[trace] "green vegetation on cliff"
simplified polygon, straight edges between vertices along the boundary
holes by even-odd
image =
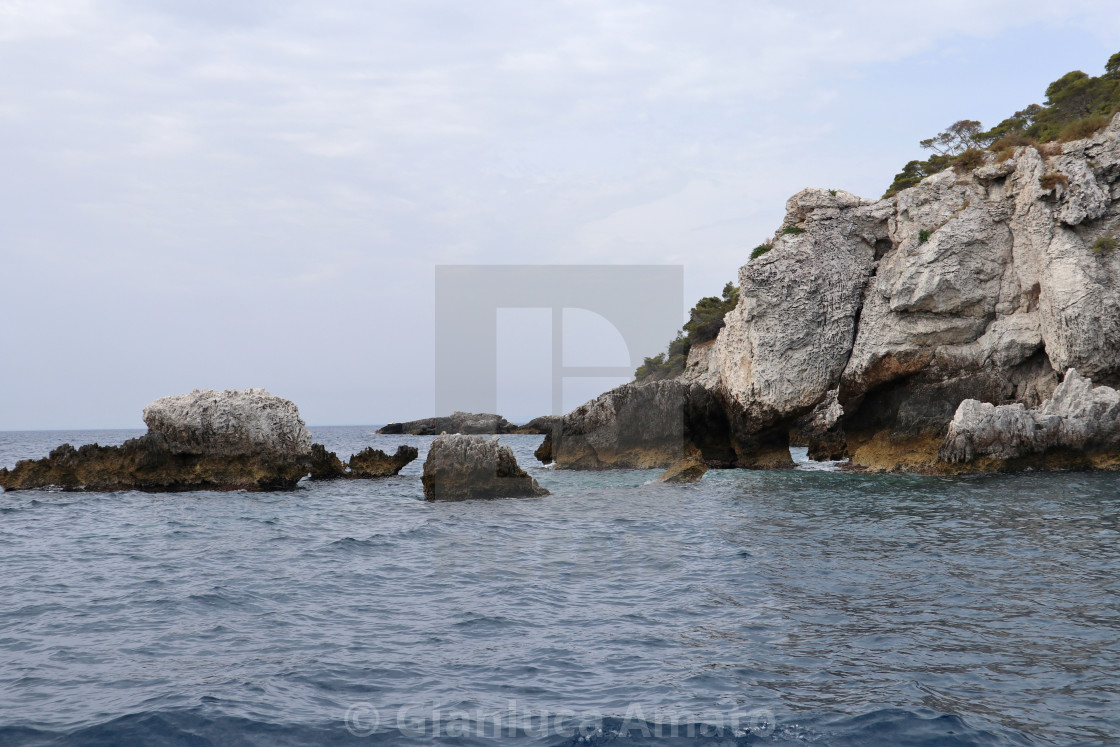
[[[933,151],[928,160],[910,160],[896,176],[884,196],[888,197],[916,184],[924,178],[953,166],[961,173],[982,164],[982,148],[1009,155],[1015,147],[1059,141],[1063,142],[1087,137],[1106,126],[1120,109],[1120,52],[1110,57],[1101,76],[1093,77],[1079,70],[1067,73],[1047,87],[1045,105],[1032,104],[1008,117],[990,130],[983,131],[980,121],[962,119],[934,137],[919,142],[922,148]]]
[[[690,312],[688,320],[679,334],[669,345],[667,353],[662,353],[652,357],[646,357],[635,373],[636,382],[655,381],[672,377],[683,372],[691,346],[714,340],[723,326],[725,315],[738,304],[739,289],[728,281],[722,292],[722,298],[713,296],[700,299]]]

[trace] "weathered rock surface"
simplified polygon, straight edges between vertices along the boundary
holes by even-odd
[[[479,498],[499,498],[549,495],[548,491],[543,488],[518,465],[511,449],[498,443],[497,437],[487,439],[480,436],[454,435],[443,434],[433,440],[424,465],[422,480],[426,500],[463,500]]]
[[[156,400],[143,411],[150,432],[119,446],[86,445],[76,449],[67,443],[57,448],[45,459],[20,461],[13,470],[0,469],[0,486],[9,491],[57,486],[69,490],[109,491],[130,489],[152,491],[219,490],[237,489],[262,490],[291,489],[309,471],[312,459],[311,438],[294,404],[258,388],[240,391],[217,392],[210,390]]]
[[[481,434],[506,434],[514,432],[517,427],[500,415],[456,412],[449,416],[442,416],[401,423],[390,423],[376,431],[380,434],[437,435],[443,433]]]
[[[1061,372],[1071,367],[1103,384],[1120,385],[1120,253],[1092,249],[1098,237],[1120,237],[1120,124],[1118,115],[1108,128],[1087,139],[1064,144],[1059,154],[1048,157],[1027,146],[997,164],[994,153],[973,173],[941,172],[889,199],[871,202],[840,192],[805,190],[789,200],[786,220],[769,253],[741,268],[740,304],[727,317],[713,349],[691,357],[683,379],[702,383],[728,405],[729,418],[738,431],[795,428],[819,457],[850,455],[854,466],[878,470],[937,470],[938,452],[952,418],[963,400],[1037,407],[1053,393]],[[1066,176],[1050,189],[1043,188],[1041,178],[1051,171]]]
[[[962,402],[955,414],[939,453],[945,471],[1001,471],[1018,469],[1077,468],[1120,468],[1120,392],[1107,386],[1094,387],[1091,381],[1072,368],[1050,398],[1037,407],[1028,409],[1021,403],[997,406],[971,399]]]
[[[311,448],[311,456],[310,477],[314,480],[340,479],[348,477],[346,466],[339,458],[335,452],[328,451],[322,444],[314,443]]]
[[[727,315],[710,357],[717,380],[709,385],[742,410],[750,430],[761,431],[809,412],[831,390],[837,387],[855,338],[864,289],[875,268],[876,253],[886,251],[891,203],[861,200],[850,193],[810,189],[790,198],[783,228],[801,233],[778,232],[771,251],[740,269],[739,305]]]
[[[143,419],[148,428],[148,436],[172,453],[181,454],[260,454],[308,456],[312,442],[311,436],[302,420],[294,403],[258,388],[242,390],[196,390],[189,394],[161,398],[148,405],[143,412]]]
[[[402,468],[418,457],[418,451],[416,447],[408,445],[400,445],[394,455],[390,456],[381,450],[376,450],[371,447],[366,448],[356,454],[352,455],[348,463],[351,478],[374,478],[391,476],[399,473]]]
[[[386,477],[395,475],[419,455],[416,447],[405,445],[399,446],[395,454],[391,456],[382,451],[368,447],[350,457],[348,462],[343,463],[334,452],[327,451],[325,447],[319,444],[313,444],[312,451],[311,479],[316,480],[341,479],[364,479]]]
[[[554,461],[559,468],[592,470],[614,468],[644,469],[667,468],[681,459],[689,449],[695,448],[708,465],[724,467],[769,468],[792,466],[788,445],[788,431],[751,430],[740,413],[729,414],[727,405],[701,384],[672,379],[640,384],[628,384],[609,391],[566,414],[555,431],[548,435],[536,455],[543,462]]]

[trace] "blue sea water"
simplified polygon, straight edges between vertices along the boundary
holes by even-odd
[[[418,479],[429,438],[375,435],[371,428],[313,428],[315,437],[343,457],[369,444],[392,452],[400,442],[418,445],[422,454],[396,478],[306,484],[286,493],[90,494],[39,491],[0,494],[0,744],[96,744],[269,745],[282,744],[659,744],[965,745],[1108,744],[1120,743],[1120,475],[1060,473],[958,478],[849,474],[820,469],[795,452],[804,469],[776,472],[712,471],[698,485],[650,485],[655,471],[569,472],[541,468],[531,456],[541,436],[503,436],[521,462],[554,495],[537,499],[426,503]],[[44,454],[60,443],[118,443],[139,432],[0,433],[0,467]]]

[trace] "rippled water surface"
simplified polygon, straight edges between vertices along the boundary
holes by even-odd
[[[493,742],[496,723],[503,738],[533,744],[618,743],[969,744],[1109,744],[1120,740],[1120,475],[1057,473],[951,479],[847,474],[824,470],[711,472],[696,486],[649,485],[655,472],[578,473],[542,469],[530,455],[541,437],[505,436],[520,460],[554,495],[538,499],[426,503],[418,479],[429,438],[373,435],[373,428],[313,428],[316,438],[344,456],[368,444],[391,451],[400,443],[416,444],[422,456],[395,479],[310,484],[288,493],[92,494],[29,492],[0,494],[0,744],[323,744]],[[118,443],[136,432],[0,433],[0,467],[45,453],[63,441]]]

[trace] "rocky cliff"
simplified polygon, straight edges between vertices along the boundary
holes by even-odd
[[[1107,128],[1086,139],[1043,148],[1024,146],[998,154],[988,152],[977,169],[940,172],[886,200],[866,200],[838,190],[808,189],[792,197],[771,251],[741,268],[739,299],[714,344],[691,354],[680,384],[702,388],[722,406],[727,441],[737,466],[782,466],[772,457],[792,428],[809,439],[811,452],[831,457],[850,455],[854,467],[875,470],[943,471],[950,462],[937,457],[959,406],[965,401],[1036,409],[1052,395],[1069,368],[1106,386],[1120,384],[1120,250],[1113,249],[1120,234],[1120,114]],[[627,423],[605,424],[604,407],[623,393],[624,386],[565,416],[562,428],[591,442],[583,431],[627,431]],[[584,466],[583,449],[552,446],[558,466]],[[715,462],[709,446],[703,457]]]

